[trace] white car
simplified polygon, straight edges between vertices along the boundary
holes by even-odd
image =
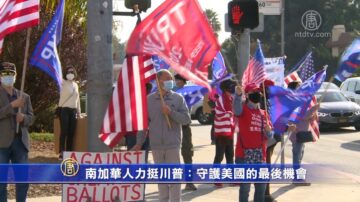
[[[198,120],[199,123],[203,125],[207,125],[212,123],[213,119],[213,114],[203,113],[203,99],[197,102],[197,103],[192,106],[190,110],[191,118],[194,119]]]
[[[340,91],[348,98],[352,101],[358,104],[360,104],[360,77],[355,77],[353,78],[349,78],[344,81],[341,85],[340,87]]]

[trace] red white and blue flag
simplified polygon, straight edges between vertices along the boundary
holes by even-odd
[[[0,54],[2,53],[2,49],[5,36],[17,31],[34,26],[39,24],[39,0],[1,0],[0,5]]]
[[[37,67],[49,75],[56,83],[59,89],[61,89],[62,83],[62,71],[61,64],[57,49],[57,45],[61,42],[63,22],[64,15],[65,9],[65,0],[61,0],[59,4],[56,9],[54,16],[48,25],[46,29],[40,39],[31,57],[30,62],[31,66]]]
[[[210,25],[196,0],[168,0],[163,3],[145,19],[141,23],[137,25],[130,37],[127,46],[127,54],[132,54],[137,55],[141,54],[158,55],[178,73],[187,79],[195,83],[206,87],[210,90],[210,86],[207,80],[208,66],[212,61],[216,54],[220,49],[219,45]]]
[[[262,50],[260,41],[258,39],[257,43],[257,47],[255,53],[255,55],[251,58],[245,71],[242,78],[242,86],[244,87],[249,84],[251,83],[260,84],[266,79],[264,57]]]
[[[155,78],[156,74],[152,61],[151,56],[127,56],[124,62],[115,88],[107,109],[103,122],[99,137],[105,144],[113,148],[125,134],[129,132],[135,132],[148,129],[147,99],[145,84]]]
[[[314,65],[312,54],[311,50],[299,63],[299,66],[296,71],[294,71],[287,76],[285,77],[284,81],[286,88],[290,82],[295,81],[300,81],[300,82],[308,80],[311,76],[315,74]],[[310,122],[310,130],[313,136],[314,141],[318,140],[320,136],[320,132],[318,120],[315,119]],[[317,104],[317,100],[315,96],[313,96],[310,102],[308,109],[310,109],[316,105]]]
[[[358,38],[354,40],[350,46],[346,49],[341,58],[339,67],[336,74],[335,73],[335,78],[340,81],[343,81],[350,77],[359,67],[360,69],[360,37],[358,37]]]

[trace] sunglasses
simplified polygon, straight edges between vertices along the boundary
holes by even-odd
[[[13,76],[17,73],[9,71],[3,71],[5,72],[1,72],[0,75],[3,76]]]

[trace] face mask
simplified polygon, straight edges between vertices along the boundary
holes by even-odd
[[[71,73],[70,73],[66,75],[66,79],[72,81],[74,79],[75,75]]]
[[[174,81],[172,80],[168,80],[163,82],[163,87],[165,91],[169,91],[173,89],[174,87]]]
[[[15,76],[4,76],[2,77],[1,78],[1,83],[6,86],[13,86],[15,82]]]
[[[248,96],[250,101],[257,104],[258,103],[260,102],[260,97],[261,99],[260,93],[250,93],[252,94],[248,94],[250,95]]]

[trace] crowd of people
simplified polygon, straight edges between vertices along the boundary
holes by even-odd
[[[214,121],[211,131],[211,139],[215,146],[214,164],[221,164],[225,155],[227,164],[260,164],[271,163],[271,157],[275,146],[281,139],[281,134],[275,134],[267,111],[268,103],[266,99],[268,87],[274,85],[273,81],[267,80],[260,85],[252,83],[242,87],[234,80],[230,79],[221,82],[220,87],[222,93],[212,97],[209,102],[213,109]],[[147,131],[143,131],[136,134],[125,134],[126,142],[128,150],[145,150],[147,163],[149,148],[151,148],[154,163],[159,164],[169,163],[176,164],[181,164],[180,153],[185,164],[192,164],[194,152],[192,140],[191,119],[184,97],[174,91],[185,86],[187,80],[178,74],[174,76],[167,70],[159,70],[157,74],[159,90],[150,94],[152,86],[149,82],[146,86],[148,95],[147,99],[149,127]],[[16,76],[16,68],[14,64],[4,61],[0,66],[0,127],[2,131],[0,138],[0,163],[28,163],[29,141],[28,128],[33,120],[33,113],[29,95],[22,93],[14,87]],[[59,105],[62,109],[60,113],[61,130],[60,141],[60,159],[62,151],[72,150],[72,141],[76,124],[76,117],[80,115],[79,92],[77,85],[74,81],[76,74],[74,67],[68,67],[66,71],[60,98]],[[294,165],[299,166],[304,154],[304,143],[298,140],[297,133],[309,133],[309,124],[311,120],[316,119],[318,104],[307,111],[305,117],[296,124],[289,122],[288,130],[291,134],[293,161]],[[168,201],[174,202],[181,201],[181,184],[158,184],[159,201],[163,202]],[[254,202],[275,201],[270,194],[269,184],[255,183]],[[249,200],[250,184],[240,183],[232,186],[239,186],[239,202],[245,202]],[[28,188],[28,184],[16,184],[16,201],[25,201]],[[7,201],[7,191],[6,184],[0,184],[0,201]],[[300,86],[300,82],[296,81],[289,84],[288,88],[294,90]],[[197,187],[189,182],[184,189],[190,191],[196,191]],[[214,188],[221,188],[223,184],[215,183]]]

